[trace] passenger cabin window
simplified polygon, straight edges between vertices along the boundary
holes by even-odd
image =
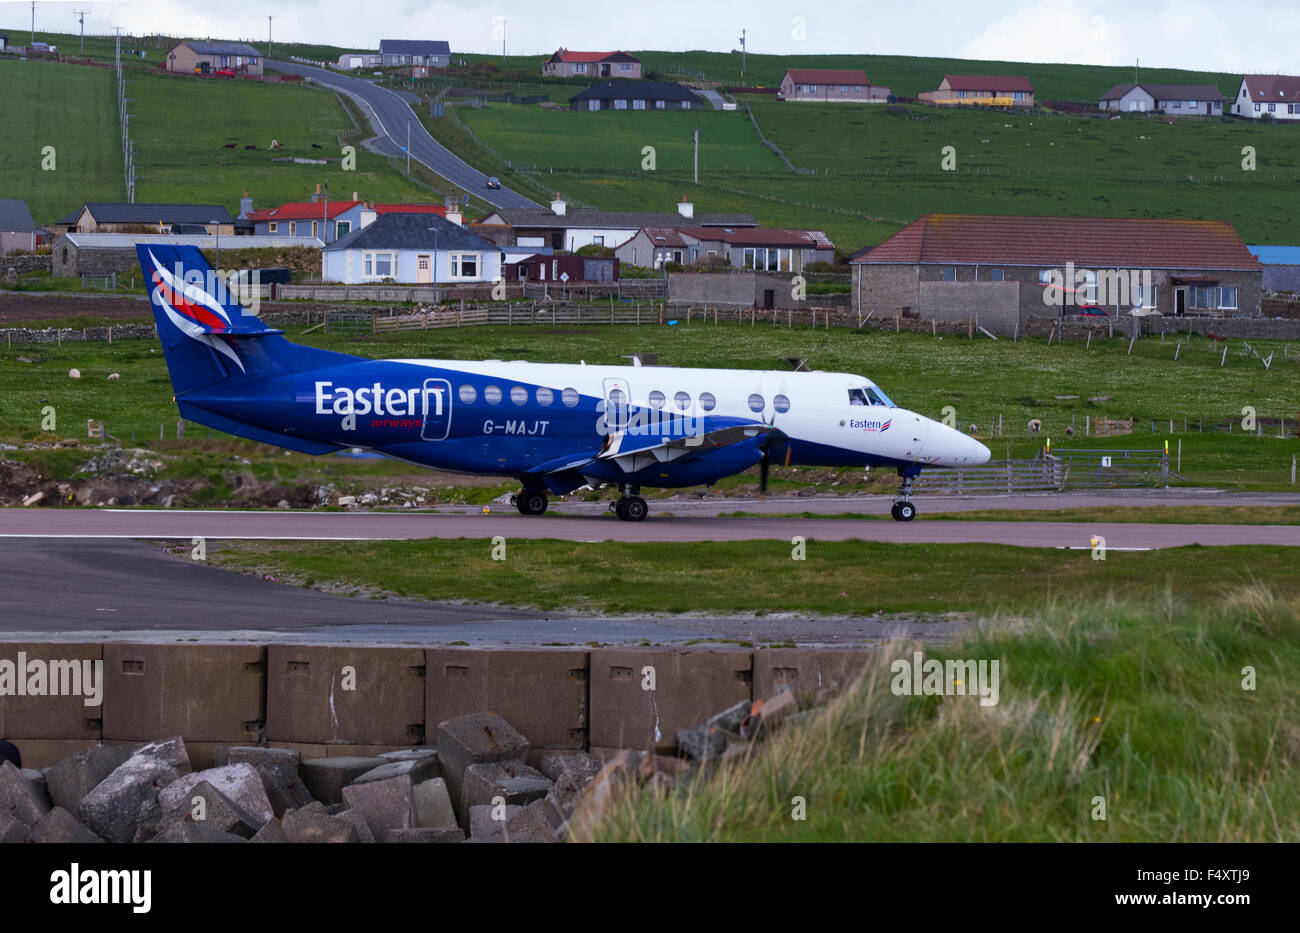
[[[548,407],[552,405],[554,398],[553,390],[546,387],[539,387],[536,391],[537,403],[543,407]]]
[[[712,411],[716,406],[716,398],[712,393],[704,392],[699,395],[698,401],[702,409],[706,411]]]
[[[765,403],[763,396],[760,394],[755,393],[750,395],[748,399],[748,405],[752,412],[760,412],[763,410]]]
[[[474,386],[469,384],[462,384],[459,389],[459,398],[463,404],[473,405],[477,398],[477,392]]]
[[[773,398],[773,408],[779,413],[783,413],[788,412],[791,406],[790,400],[785,395],[779,394]]]
[[[653,390],[649,396],[649,404],[656,409],[661,409],[665,403],[665,396],[663,392],[658,390]]]
[[[513,386],[510,391],[510,396],[513,403],[520,406],[526,404],[528,400],[528,392],[526,388],[522,386]]]
[[[691,397],[686,391],[680,391],[675,394],[674,399],[677,406],[680,410],[685,410],[689,408],[691,404]]]
[[[489,385],[485,387],[483,394],[484,399],[488,404],[495,405],[499,404],[502,398],[502,393],[500,387],[493,385]]]

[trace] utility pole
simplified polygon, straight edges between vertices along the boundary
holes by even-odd
[[[84,17],[91,11],[81,10],[73,10],[73,14],[78,16],[80,21],[80,54],[84,54]]]
[[[410,173],[410,148],[411,126],[411,121],[408,117],[406,153],[406,174],[409,179]]]
[[[1139,83],[1138,76],[1139,67],[1140,63],[1140,58],[1135,58],[1135,72],[1134,83],[1135,85]]]
[[[329,199],[328,188],[328,180],[326,180],[325,185],[324,207],[322,223],[323,227],[322,232],[322,241],[327,244],[328,242],[328,203]]]
[[[31,43],[33,46],[35,42],[34,35],[34,21],[36,5],[35,0],[30,3],[31,9]]]
[[[699,139],[699,129],[696,127],[693,134],[694,140],[694,184],[698,186],[698,161]]]
[[[267,58],[270,59],[272,52],[272,25],[273,15],[267,15],[268,23],[268,47]]]
[[[505,27],[508,20],[502,19],[502,56],[503,66],[506,56],[506,44]]]
[[[742,27],[741,32],[740,41],[742,56],[742,61],[741,78],[743,81],[746,68],[746,59],[747,55],[746,42],[747,29]]]

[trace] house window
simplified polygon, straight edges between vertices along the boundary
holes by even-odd
[[[351,223],[346,221],[336,222],[336,238],[344,236],[350,233]]]
[[[601,100],[591,100],[587,102],[589,111],[599,111],[601,108]]]
[[[951,282],[956,281],[956,269],[951,267],[949,268],[943,268],[942,273],[943,281]]]
[[[990,269],[990,280],[998,282],[1004,281],[1004,270],[1000,269]]]
[[[576,63],[572,66],[574,74],[585,74],[587,71],[587,65],[584,63]]]
[[[603,235],[593,235],[592,239],[593,245],[604,246],[604,240],[605,239]]]
[[[1257,112],[1257,113],[1261,111],[1261,104],[1259,103],[1255,103],[1254,108],[1255,112]]]
[[[393,277],[396,265],[395,254],[391,252],[363,252],[363,276],[370,278],[382,278]]]
[[[665,109],[665,101],[661,100],[656,100],[654,103],[656,109],[661,109],[659,110]]]
[[[781,251],[778,249],[771,249],[767,251],[767,260],[766,267],[768,271],[780,271],[780,263]]]
[[[318,221],[311,221],[311,236],[314,237],[318,236]]]
[[[1181,109],[1182,105],[1182,101],[1173,101],[1173,109]]]
[[[614,103],[614,109],[619,110],[623,110],[627,109],[627,100],[623,99],[615,99],[613,103]]]
[[[1013,100],[1018,101],[1023,101],[1026,97],[1025,92],[1019,91],[1013,93]]]
[[[633,70],[633,65],[630,63],[619,63],[619,71],[629,71]]]
[[[278,233],[278,223],[273,221],[268,223],[268,233],[273,234]]]
[[[1237,307],[1237,287],[1220,286],[1219,291],[1219,298],[1218,307],[1221,309],[1230,309],[1235,310]]]
[[[1276,105],[1271,102],[1268,106],[1268,112],[1273,113],[1276,109]]]
[[[683,100],[681,103],[681,109],[686,110],[691,110],[691,103],[687,100]]]
[[[1199,109],[1199,102],[1194,100],[1193,101],[1189,101],[1188,105],[1189,109]]]
[[[849,89],[849,85],[842,85],[842,93],[847,93]]]
[[[854,86],[854,92],[857,93],[861,93],[863,88],[861,87],[863,86],[857,85],[859,86]]]
[[[1149,296],[1140,281],[1139,282],[1133,285],[1133,306],[1136,308],[1155,308],[1157,305],[1157,292],[1158,286],[1152,286]]]
[[[967,97],[967,91],[958,91],[957,94],[958,98],[963,99]]]
[[[646,110],[646,101],[641,99],[633,100],[633,110]]]
[[[1085,280],[1082,297],[1076,294],[1076,302],[1095,303],[1097,299],[1097,274],[1095,270],[1085,270]]]
[[[451,253],[451,278],[478,278],[479,260],[479,255],[475,253]]]
[[[1214,307],[1215,295],[1215,288],[1212,286],[1193,286],[1191,289],[1191,305],[1193,308],[1206,309],[1210,309]]]

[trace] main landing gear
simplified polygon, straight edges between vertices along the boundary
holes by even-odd
[[[620,520],[634,522],[638,522],[644,520],[648,514],[648,506],[646,502],[639,494],[639,486],[625,484],[620,486],[621,497],[610,505],[610,510],[614,512]]]
[[[548,499],[544,493],[525,489],[513,496],[512,500],[519,512],[524,515],[542,515],[548,507]]]
[[[916,516],[916,508],[910,501],[910,495],[913,477],[905,474],[901,474],[901,482],[899,493],[902,498],[891,506],[891,515],[895,521],[910,521]]]

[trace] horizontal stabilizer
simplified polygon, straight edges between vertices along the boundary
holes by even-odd
[[[251,440],[265,443],[312,455],[330,453],[348,446],[309,440],[266,430],[232,420],[179,399],[177,403],[181,416],[187,420],[227,433]]]

